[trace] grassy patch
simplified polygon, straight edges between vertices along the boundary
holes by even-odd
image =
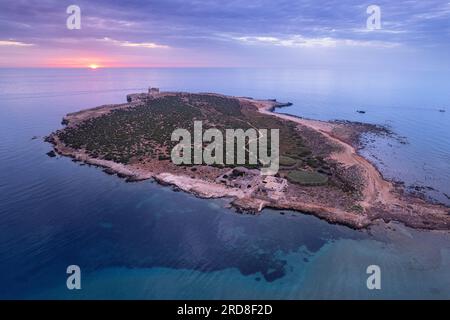
[[[286,156],[280,156],[279,161],[280,165],[283,166],[292,166],[296,164],[297,162],[298,161],[290,157]]]
[[[288,172],[287,177],[287,178],[290,182],[305,186],[317,186],[324,185],[328,182],[328,178],[327,176],[320,173],[300,170],[293,170]]]
[[[357,204],[355,206],[354,204],[351,208],[351,210],[359,213],[363,213],[364,212],[364,208],[361,205]]]

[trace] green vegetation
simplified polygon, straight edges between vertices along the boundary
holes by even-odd
[[[194,118],[200,118],[203,112],[189,105],[184,100],[177,96],[169,96],[162,99],[150,100],[139,107],[114,110],[108,114],[85,121],[76,127],[69,127],[59,133],[59,138],[66,144],[76,149],[84,148],[92,156],[127,164],[134,157],[147,157],[165,159],[169,156],[169,151],[173,143],[170,138],[173,131],[178,128],[192,129]]]
[[[242,106],[237,99],[208,94],[184,94],[180,93],[142,101],[140,105],[132,107],[113,110],[107,114],[89,119],[76,126],[70,126],[57,133],[60,139],[67,145],[76,149],[84,149],[90,156],[125,164],[143,161],[147,159],[164,160],[170,160],[170,151],[177,142],[171,142],[171,134],[175,129],[182,128],[192,132],[194,120],[203,121],[203,131],[212,128],[218,128],[224,134],[226,129],[235,129],[239,128],[246,130],[251,128],[264,129],[280,129],[280,165],[286,167],[295,166],[296,169],[319,169],[325,164],[319,156],[314,156],[311,150],[305,144],[301,133],[296,129],[296,125],[271,116],[261,114],[251,107]],[[313,185],[317,179],[322,184],[323,175],[310,177],[301,177],[301,181],[305,180],[307,185],[311,179]],[[260,166],[247,164],[247,168],[257,168]]]
[[[362,213],[364,212],[364,208],[360,205],[358,204],[353,205],[350,209],[351,210],[358,213]]]
[[[328,178],[326,175],[316,172],[312,172],[300,170],[292,170],[287,173],[287,178],[290,182],[305,186],[317,186],[324,185],[328,182]]]
[[[297,160],[294,159],[290,157],[286,156],[280,156],[279,161],[280,165],[283,166],[287,166],[289,167],[294,165],[297,164]]]

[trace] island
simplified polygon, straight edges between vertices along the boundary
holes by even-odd
[[[366,228],[380,221],[396,221],[413,228],[439,230],[450,230],[450,209],[443,205],[433,203],[407,193],[398,185],[384,179],[376,167],[358,153],[362,134],[369,131],[381,134],[386,133],[386,129],[373,125],[340,121],[325,122],[274,112],[275,108],[288,107],[289,103],[279,103],[275,99],[259,100],[248,97],[235,97],[212,93],[163,92],[156,88],[150,88],[148,93],[129,94],[126,103],[101,106],[65,115],[62,123],[65,127],[50,134],[45,140],[53,144],[55,153],[89,164],[102,167],[106,173],[115,174],[130,181],[152,179],[164,185],[169,185],[202,198],[227,198],[232,206],[242,212],[257,213],[266,208],[295,211],[314,215],[331,223],[341,224],[357,229]],[[236,165],[174,164],[171,158],[171,151],[176,144],[170,136],[178,128],[192,130],[194,121],[202,121],[205,128],[215,128],[222,131],[228,128],[256,128],[279,129],[279,172],[274,175],[262,175],[260,164]]]

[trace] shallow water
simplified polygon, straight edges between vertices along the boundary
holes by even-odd
[[[423,184],[437,189],[429,195],[442,202],[447,200],[443,193],[450,194],[450,131],[448,127],[448,113],[438,113],[450,100],[449,80],[436,74],[404,75],[378,74],[368,80],[361,73],[318,70],[183,69],[34,70],[4,69],[0,72],[0,237],[0,298],[288,298],[450,298],[450,234],[418,231],[394,224],[387,228],[381,225],[368,231],[355,231],[342,226],[331,225],[314,217],[286,211],[264,210],[260,216],[240,215],[227,208],[225,200],[203,200],[150,182],[127,183],[94,167],[82,166],[64,158],[50,158],[44,154],[52,148],[41,138],[60,127],[61,118],[67,113],[102,104],[124,102],[126,94],[144,90],[150,85],[160,87],[164,90],[208,91],[293,102],[295,106],[281,111],[312,118],[353,120],[389,125],[398,135],[407,137],[409,144],[403,145],[391,139],[375,139],[363,152],[379,165],[386,177],[404,180],[408,185]],[[82,291],[69,291],[66,287],[66,266],[78,264],[82,271]],[[382,290],[368,291],[366,268],[372,264],[380,265],[382,272]],[[356,109],[365,109],[367,114],[357,114]]]

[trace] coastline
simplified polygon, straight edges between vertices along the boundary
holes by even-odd
[[[365,170],[369,182],[364,193],[365,200],[361,204],[367,209],[371,208],[373,204],[379,202],[385,205],[401,206],[422,205],[427,206],[427,209],[440,211],[441,208],[448,213],[450,212],[446,206],[439,204],[433,204],[413,196],[407,195],[392,182],[384,178],[379,169],[367,159],[358,153],[359,148],[356,144],[360,143],[351,139],[346,139],[334,134],[336,127],[342,125],[347,125],[346,123],[342,124],[338,122],[324,121],[304,118],[292,115],[274,112],[277,108],[289,106],[288,104],[273,105],[262,103],[258,110],[262,113],[274,116],[306,126],[319,132],[328,138],[338,143],[344,148],[344,152],[332,154],[332,158],[348,167],[354,165],[361,165]],[[428,229],[427,227],[419,226],[401,221],[399,221],[410,227],[420,229]],[[386,222],[400,220],[388,219],[381,217]],[[404,203],[408,201],[412,204]],[[448,221],[444,224],[448,226]],[[350,121],[349,125],[353,125]]]
[[[330,140],[340,145],[343,151],[332,154],[332,159],[333,159],[347,167],[354,165],[359,165],[363,167],[368,175],[368,180],[372,182],[365,191],[363,206],[368,207],[375,201],[379,200],[384,202],[384,198],[392,198],[388,195],[393,191],[394,187],[392,183],[383,178],[382,174],[375,166],[362,156],[358,154],[356,147],[333,133],[336,128],[337,124],[318,120],[306,119],[287,114],[277,113],[274,112],[279,106],[266,106],[262,105],[260,109],[257,109],[262,113],[278,117],[285,120],[292,121],[321,133]]]
[[[278,108],[290,106],[290,103],[279,103],[275,100],[257,100],[245,97],[229,97],[255,106],[259,113],[282,119],[313,130],[340,147],[340,151],[332,154],[330,158],[346,168],[354,166],[361,167],[366,183],[363,193],[363,200],[359,203],[363,209],[363,214],[352,212],[338,208],[305,201],[290,201],[278,196],[273,191],[273,201],[268,201],[252,197],[251,190],[245,191],[220,184],[170,172],[154,172],[142,169],[132,165],[126,165],[107,160],[90,157],[86,152],[68,147],[61,142],[55,134],[51,134],[46,140],[54,145],[54,149],[58,154],[70,157],[77,161],[100,167],[108,174],[116,174],[130,182],[151,179],[162,185],[169,185],[202,198],[230,198],[230,204],[239,211],[257,213],[266,208],[297,211],[306,214],[312,214],[331,223],[341,224],[356,229],[366,228],[380,220],[386,222],[397,221],[415,229],[450,230],[449,208],[443,206],[432,204],[420,199],[404,195],[392,182],[385,180],[377,168],[369,161],[362,156],[358,154],[357,147],[353,145],[351,135],[352,131],[351,124],[336,123],[302,118],[274,112]],[[91,117],[100,116],[118,108],[129,107],[129,104],[108,105],[85,110],[67,115],[62,122],[66,125],[74,125]],[[169,95],[174,93],[163,93]]]

